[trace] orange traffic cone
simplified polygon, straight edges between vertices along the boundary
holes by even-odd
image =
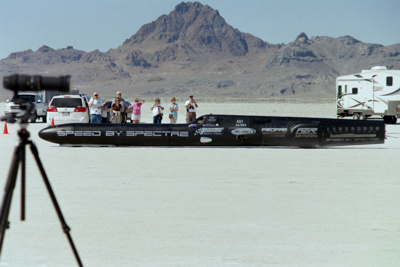
[[[5,122],[3,134],[9,134],[8,131],[7,123]]]
[[[51,126],[52,126],[56,125],[54,123],[54,118],[52,118],[51,122]]]

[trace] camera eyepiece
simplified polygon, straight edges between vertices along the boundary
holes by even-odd
[[[13,75],[7,76],[3,78],[3,84],[4,88],[9,89],[15,91],[31,91],[52,90],[56,90],[62,92],[70,92],[70,84],[71,76],[67,75],[68,76],[50,77],[45,77],[38,75],[31,76],[29,75],[21,75],[15,74]]]

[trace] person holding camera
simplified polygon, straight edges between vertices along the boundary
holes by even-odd
[[[196,108],[198,108],[198,106],[197,102],[193,99],[193,95],[192,94],[186,102],[185,101],[185,106],[187,111],[186,116],[186,123],[188,123],[196,119]]]
[[[153,123],[156,124],[161,124],[161,120],[162,121],[164,107],[161,105],[160,100],[159,98],[156,98],[155,103],[151,108],[151,109],[153,112]]]
[[[102,99],[99,99],[98,94],[97,92],[94,92],[92,97],[89,102],[88,105],[90,109],[90,123],[101,123],[102,119],[102,114],[101,116],[103,105]]]

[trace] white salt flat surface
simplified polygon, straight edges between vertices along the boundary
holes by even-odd
[[[396,266],[400,265],[400,124],[387,126],[386,144],[315,149],[279,148],[155,148],[117,147],[63,147],[41,140],[36,133],[46,126],[43,122],[28,126],[66,221],[71,228],[71,235],[85,266]],[[20,177],[15,188],[10,215],[10,228],[6,232],[0,262],[0,266],[76,266],[76,262],[32,155],[27,146],[26,221],[20,221]],[[247,104],[223,102],[219,103],[199,103],[198,115],[212,113],[262,115],[335,117],[335,103],[268,102]],[[8,124],[9,135],[3,134],[4,121],[0,123],[0,186],[4,187],[14,148],[17,143],[18,124]],[[143,122],[151,122],[150,103],[143,106]],[[185,113],[181,110],[178,121],[183,123]],[[3,114],[4,104],[0,104],[0,113]]]

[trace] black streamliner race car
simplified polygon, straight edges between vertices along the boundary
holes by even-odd
[[[78,146],[85,145],[143,146],[268,146],[313,147],[378,144],[384,143],[385,137],[385,124],[381,121],[368,121],[318,118],[284,117],[234,115],[217,115],[209,114],[200,117],[188,124],[66,124],[43,128],[38,135],[43,139],[57,144]]]

